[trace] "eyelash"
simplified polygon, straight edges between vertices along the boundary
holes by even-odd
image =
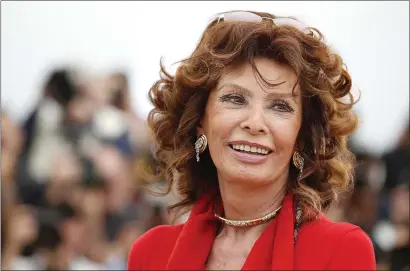
[[[244,105],[246,102],[245,98],[241,95],[235,94],[228,94],[221,96],[219,100],[222,102],[228,102],[232,103],[236,105]],[[295,111],[294,110],[286,101],[282,100],[276,100],[272,102],[272,104],[268,107],[271,109],[275,109],[275,107],[279,106],[279,110],[278,108],[277,111],[282,112],[287,112],[291,113]]]
[[[222,96],[221,95],[220,101],[223,102],[230,102],[237,105],[241,105],[245,103],[247,103],[242,95],[234,94],[227,94]]]
[[[288,103],[283,100],[276,100],[278,101],[274,101],[270,107],[270,108],[274,108],[276,106],[281,106],[279,107],[282,108],[277,111],[284,112],[290,112],[290,113],[294,112],[294,110],[291,106],[290,107]]]

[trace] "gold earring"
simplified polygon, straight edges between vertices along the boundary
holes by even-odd
[[[293,155],[293,163],[295,167],[299,169],[300,173],[301,174],[302,174],[304,165],[304,159],[299,152],[295,151]]]
[[[200,161],[199,154],[203,152],[206,149],[207,145],[207,138],[203,133],[196,141],[195,143],[196,157],[198,163]]]

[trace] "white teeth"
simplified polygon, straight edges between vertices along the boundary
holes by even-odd
[[[241,145],[232,145],[233,149],[243,151],[255,153],[263,154],[265,155],[269,153],[269,150],[258,147],[251,146],[245,145],[239,144]]]

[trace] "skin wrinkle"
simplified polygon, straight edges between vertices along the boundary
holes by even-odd
[[[170,208],[188,208],[211,189],[219,188],[227,218],[250,219],[260,217],[273,210],[281,201],[285,192],[292,192],[298,200],[302,209],[302,223],[313,220],[335,200],[335,194],[346,190],[351,184],[355,156],[347,149],[347,135],[354,131],[358,122],[349,102],[345,106],[339,103],[337,98],[350,94],[351,79],[340,58],[325,42],[324,38],[318,30],[312,29],[314,36],[305,35],[294,29],[283,27],[268,27],[264,24],[211,23],[204,32],[193,54],[184,60],[174,76],[167,73],[161,64],[161,77],[150,90],[150,99],[154,106],[148,118],[158,146],[155,151],[160,160],[158,174],[166,179],[171,186],[174,179],[170,173],[173,168],[177,168],[179,177],[175,179],[177,190],[182,196],[181,200]],[[241,268],[242,255],[263,229],[263,225],[253,229],[235,231],[225,227],[219,233],[212,251],[227,253],[225,257],[218,257],[219,253],[211,253],[208,268],[214,270],[228,258],[232,260],[222,266],[232,270]],[[249,165],[237,158],[228,143],[234,140],[244,140],[270,146],[275,151],[268,159],[270,167],[260,165]],[[200,134],[208,136],[208,147],[200,156],[200,163],[196,162],[194,144]],[[289,165],[294,150],[298,150],[305,159],[304,175],[300,176],[297,168]],[[243,86],[255,95],[247,96],[236,89],[221,89],[221,95],[215,93],[217,88],[227,83]],[[297,103],[283,97],[270,97],[268,102],[266,93],[295,92]],[[238,236],[244,236],[242,243],[232,243],[228,246],[219,240],[239,240]],[[270,88],[273,79],[287,82],[274,89]],[[164,113],[163,119],[154,119],[155,113]],[[275,101],[284,100],[293,110]],[[325,79],[337,77],[341,79],[339,83]],[[218,258],[223,262],[212,261],[212,255]],[[189,122],[184,121],[192,115],[196,117]],[[255,13],[274,18],[271,14]],[[228,254],[239,248],[234,255]],[[318,81],[321,71],[323,79]],[[226,95],[235,93],[238,97]],[[173,149],[166,156],[168,148]]]
[[[281,83],[267,91],[259,85],[250,65],[246,63],[236,69],[237,73],[233,72],[222,75],[214,91],[211,91],[205,110],[205,114],[201,121],[201,128],[197,129],[198,135],[205,134],[208,139],[208,148],[213,162],[217,169],[218,181],[224,208],[224,217],[231,219],[252,219],[261,217],[279,207],[286,192],[291,157],[297,144],[297,138],[302,122],[302,110],[301,95],[293,95],[293,87],[297,79],[295,74],[289,67],[264,58],[258,58],[254,60],[259,71],[266,77],[270,76],[285,79]],[[238,267],[242,266],[255,242],[268,224],[263,224],[248,228],[237,228],[222,224],[213,245],[208,261],[208,267],[212,269],[220,269]],[[260,144],[273,150],[262,164],[251,164],[237,159],[228,143],[241,140]],[[282,99],[293,109],[283,111]],[[275,104],[277,100],[281,100],[279,108]]]
[[[252,91],[251,91],[244,87],[240,85],[234,83],[230,83],[228,84],[224,84],[219,87],[216,91],[218,93],[222,90],[226,88],[227,89],[235,89],[241,92],[245,95],[249,97],[253,97]],[[298,95],[296,94],[290,93],[292,94],[286,93],[267,93],[266,98],[266,100],[286,99],[290,99],[294,102],[297,103],[297,99]],[[279,84],[278,85],[278,86],[287,82],[285,81]]]
[[[249,65],[244,65],[238,68],[236,73],[232,71],[222,76],[216,91],[211,92],[205,112],[205,116],[201,122],[202,128],[198,130],[199,134],[204,133],[208,138],[208,144],[212,159],[218,170],[218,177],[221,190],[237,190],[241,195],[245,194],[249,196],[254,192],[256,196],[261,190],[270,190],[270,196],[264,197],[266,201],[253,206],[250,210],[242,204],[225,204],[231,207],[225,208],[226,216],[233,219],[242,217],[247,219],[259,217],[267,213],[280,202],[281,198],[275,200],[276,204],[272,202],[272,196],[280,193],[287,180],[290,160],[296,141],[297,135],[301,125],[301,108],[300,95],[292,96],[292,90],[296,77],[292,70],[271,60],[257,59],[255,61],[262,73],[268,74],[274,77],[287,79],[275,88],[271,88],[268,94],[260,87]],[[228,142],[234,140],[244,140],[261,144],[270,148],[274,151],[266,164],[260,165],[253,165],[242,163],[231,157]],[[221,101],[217,98],[225,94],[229,86],[244,86],[239,93],[245,88],[248,95],[248,105],[238,105],[232,104],[228,101]],[[284,95],[291,98],[286,101],[295,100],[291,105],[295,112],[279,112],[274,109],[265,106],[268,97],[283,98]],[[251,123],[260,123],[264,134],[253,134],[254,132],[246,132],[245,126]],[[231,199],[233,193],[225,191],[225,197]]]

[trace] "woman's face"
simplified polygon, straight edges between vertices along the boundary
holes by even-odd
[[[286,182],[291,157],[296,147],[296,139],[301,126],[302,118],[302,102],[298,86],[292,93],[293,87],[298,79],[292,68],[264,58],[256,58],[255,63],[261,75],[271,83],[278,85],[274,87],[265,87],[262,82],[259,84],[250,65],[246,64],[227,71],[220,79],[217,86],[210,94],[203,118],[200,123],[202,127],[198,129],[198,135],[205,134],[208,139],[208,146],[213,161],[217,169],[219,180],[248,182],[257,185],[267,184],[279,178]]]

